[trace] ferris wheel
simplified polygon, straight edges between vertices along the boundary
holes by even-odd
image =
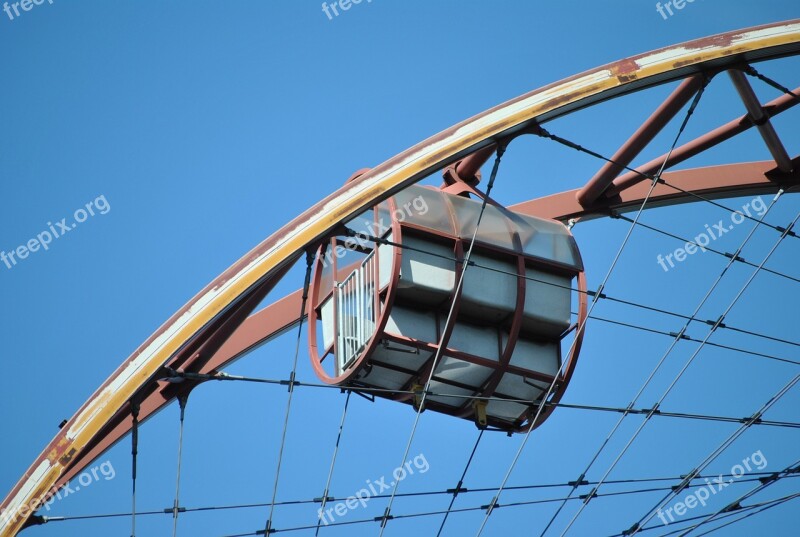
[[[459,123],[375,167],[358,170],[335,191],[279,229],[204,288],[128,357],[63,426],[1,503],[0,536],[12,536],[29,527],[59,533],[70,517],[49,517],[40,508],[116,444],[131,443],[132,503],[117,517],[131,522],[131,535],[151,512],[137,509],[138,443],[151,417],[177,402],[180,434],[174,504],[163,511],[176,535],[181,521],[211,507],[191,509],[181,503],[183,426],[194,395],[212,385],[258,385],[282,403],[268,412],[274,472],[263,476],[267,500],[247,507],[258,510],[264,525],[245,529],[231,517],[235,535],[286,533],[389,534],[408,531],[411,522],[425,534],[491,534],[496,518],[523,519],[525,507],[538,507],[536,519],[524,518],[526,534],[581,534],[581,519],[609,498],[646,493],[642,506],[618,524],[619,535],[701,535],[750,519],[800,498],[800,492],[768,495],[800,474],[800,460],[767,471],[751,456],[745,475],[725,474],[735,492],[722,506],[712,505],[709,468],[741,437],[766,430],[772,442],[796,445],[800,419],[769,414],[798,389],[800,342],[777,302],[797,300],[800,274],[796,267],[798,206],[791,194],[800,187],[800,155],[786,141],[797,137],[797,119],[790,110],[800,102],[795,71],[783,67],[800,53],[800,21],[789,21],[722,34],[633,56],[534,90]],[[670,408],[668,396],[686,383],[709,350],[775,365],[770,377],[782,378],[762,401],[740,395],[748,414],[702,412],[683,404]],[[586,445],[586,456],[574,458],[570,479],[556,485],[548,498],[528,495],[545,484],[517,485],[513,478],[546,427],[576,411],[609,415],[611,427],[563,440]],[[646,441],[655,422],[726,424],[697,450],[696,464],[667,478],[620,478],[617,474],[637,442]],[[523,192],[533,173],[517,173],[530,154],[550,154],[561,162],[595,162],[596,171],[580,189],[561,191],[556,180],[547,181],[548,196],[502,202],[495,191],[511,181]],[[373,479],[369,459],[340,444],[351,428],[379,427],[387,407],[409,418],[399,440],[380,443],[399,463],[389,479]],[[425,445],[444,443],[461,469],[442,490],[405,492],[410,475],[428,472]],[[284,373],[272,377],[234,374],[228,368],[249,353],[265,353],[277,338],[291,338],[294,354],[277,358]],[[314,495],[289,501],[283,492],[294,468],[310,456],[326,461]],[[631,136],[613,152],[604,150],[602,110],[611,104],[630,108]],[[601,394],[629,366],[639,375],[621,404],[571,402],[591,381]],[[481,488],[464,486],[490,438],[503,438],[508,452],[491,457],[495,481]],[[758,161],[720,160],[717,146],[739,142],[760,145],[771,158]],[[365,468],[359,489],[334,490],[342,468]],[[766,293],[757,314],[733,315],[754,287]],[[703,258],[704,279],[662,279]],[[626,332],[645,332],[657,345],[625,350]],[[314,422],[294,423],[309,410],[311,406],[336,434],[319,434]],[[646,287],[625,284],[632,271],[640,271],[645,257],[651,273]],[[680,517],[674,502],[689,490],[699,507]],[[441,422],[463,434],[454,440],[435,434]],[[309,442],[291,444],[292,431],[300,426]],[[655,95],[660,104],[640,117],[640,107]],[[585,363],[591,363],[592,379],[575,380]],[[587,245],[601,243],[603,255],[586,255]],[[642,398],[661,379],[656,399]],[[713,92],[723,89],[738,100],[735,104]],[[296,290],[284,295],[275,291],[288,283]],[[452,529],[464,515],[471,523]],[[642,359],[631,365],[629,351]],[[767,102],[756,91],[773,94]]]

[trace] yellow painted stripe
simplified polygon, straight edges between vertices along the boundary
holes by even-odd
[[[642,79],[667,73],[681,66],[694,65],[739,53],[800,42],[800,23],[794,21],[739,33],[727,43],[718,46],[712,38],[707,46],[689,48],[680,46],[637,57],[635,67],[623,74],[604,67],[502,105],[492,112],[474,118],[438,141],[421,143],[401,161],[377,173],[364,175],[364,179],[345,186],[317,212],[281,230],[273,236],[279,239],[276,245],[253,260],[222,286],[196,298],[186,312],[112,380],[109,386],[87,403],[67,432],[71,444],[66,448],[79,454],[118,410],[124,406],[134,393],[150,379],[167,360],[200,330],[260,280],[273,274],[286,262],[336,224],[353,216],[387,192],[402,186],[424,173],[437,169],[442,162],[512,127],[560,107]],[[17,495],[5,499],[3,505],[13,511],[43,498],[65,469],[59,461],[29,469]],[[0,537],[15,536],[28,517],[21,516],[12,521],[0,519]]]

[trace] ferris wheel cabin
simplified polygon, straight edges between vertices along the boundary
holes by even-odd
[[[325,382],[418,406],[427,383],[424,408],[472,420],[479,426],[512,431],[527,430],[551,384],[556,380],[548,401],[557,401],[566,387],[579,352],[581,331],[576,331],[587,311],[582,259],[570,230],[561,222],[517,214],[493,204],[486,204],[460,290],[458,282],[482,206],[480,201],[415,184],[347,223],[348,233],[328,240],[318,249],[310,291],[309,322],[310,355],[315,372]],[[574,340],[562,357],[562,342],[571,332]],[[553,408],[544,406],[534,427],[542,422]]]

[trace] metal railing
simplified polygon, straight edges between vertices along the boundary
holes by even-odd
[[[375,252],[373,249],[355,270],[340,283],[336,283],[336,307],[337,343],[336,352],[337,374],[346,369],[364,349],[374,333],[376,321],[376,309],[377,267]]]

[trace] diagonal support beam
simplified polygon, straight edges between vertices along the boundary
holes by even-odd
[[[771,194],[782,188],[788,192],[800,192],[800,172],[785,174],[776,169],[773,161],[762,161],[723,165],[667,172],[663,175],[664,180],[681,189],[711,199],[716,199]],[[639,183],[612,198],[601,197],[593,206],[585,207],[576,202],[575,189],[509,206],[510,210],[524,214],[563,221],[578,220],[584,221],[607,216],[614,211],[622,213],[637,210],[648,196],[648,207],[653,208],[699,201],[694,196],[658,183],[651,193],[649,183]],[[800,165],[800,156],[794,162]]]
[[[664,176],[670,183],[685,189],[714,199],[738,196],[771,193],[780,188],[797,190],[800,186],[800,174],[778,175],[779,183],[771,179],[776,172],[771,161],[764,161],[669,172]],[[209,374],[224,368],[237,359],[300,323],[299,310],[302,299],[301,288],[255,313],[251,314],[233,333],[210,358],[201,365],[189,368],[202,374]],[[574,190],[517,204],[508,209],[525,214],[564,221],[572,218],[586,220],[608,215],[611,210],[626,212],[638,207],[649,189],[644,184],[626,191],[623,196],[613,201],[603,198],[591,207],[583,207],[577,202]],[[124,407],[100,435],[102,439],[90,446],[80,460],[92,461],[116,443],[130,431],[132,424],[129,407]],[[140,394],[140,422],[144,422],[170,403],[177,394],[163,389],[167,384],[162,382],[145,393]],[[692,197],[659,184],[651,195],[649,206],[653,207],[697,201]],[[58,484],[62,485],[79,474],[85,466],[77,464],[59,479]]]
[[[668,169],[684,161],[752,128],[755,124],[749,115],[744,115],[677,148],[673,151],[665,168]],[[614,180],[612,185],[605,193],[605,197],[614,197],[624,190],[646,179],[642,174],[651,175],[659,170],[668,155],[664,154],[637,168],[633,171],[624,174]],[[765,114],[769,117],[773,117],[787,110],[800,103],[800,101],[791,95],[785,94],[768,103],[763,107]],[[793,93],[800,92],[800,88],[796,88]]]
[[[405,187],[488,144],[525,130],[539,121],[556,119],[571,111],[657,84],[685,78],[688,72],[710,68],[716,69],[751,60],[766,60],[800,53],[800,19],[722,34],[644,54],[586,72],[526,94],[488,110],[424,141],[396,156],[326,197],[275,232],[214,280],[171,317],[126,359],[80,408],[33,461],[0,504],[0,510],[12,510],[12,519],[0,517],[0,537],[10,537],[17,534],[31,517],[29,506],[41,504],[62,475],[75,467],[74,461],[99,439],[113,417],[127,406],[132,398],[158,381],[159,373],[189,344],[207,339],[222,313],[238,306],[254,286],[276,279],[281,269],[295,262],[305,248],[312,247],[340,224]]]
[[[757,127],[763,139],[780,170],[787,173],[792,171],[792,162],[778,135],[769,119],[769,115],[765,113],[755,93],[745,75],[740,70],[730,70],[728,73],[748,112],[750,118]]]
[[[610,185],[613,181],[633,160],[663,129],[686,104],[701,87],[705,79],[705,75],[695,75],[684,80],[676,89],[617,151],[611,159],[614,162],[607,162],[584,187],[579,190],[576,196],[578,201],[581,205],[588,206],[595,202]]]
[[[210,374],[222,369],[244,355],[295,326],[300,320],[299,311],[302,300],[302,289],[299,289],[255,313],[242,322],[213,355],[201,364],[196,364],[188,369],[203,374]],[[130,432],[132,423],[129,406],[125,405],[114,417],[104,430],[100,440],[87,447],[86,453],[76,460],[76,464],[61,476],[56,486],[60,486],[78,475],[85,468],[78,461],[91,461],[98,457]],[[145,422],[173,401],[182,386],[160,382],[139,395],[140,405],[139,420],[141,424]],[[171,390],[166,388],[178,386]]]
[[[461,181],[473,187],[479,183],[481,178],[480,169],[491,157],[497,149],[497,144],[492,144],[467,156],[445,169],[443,173],[445,184],[451,185]]]

